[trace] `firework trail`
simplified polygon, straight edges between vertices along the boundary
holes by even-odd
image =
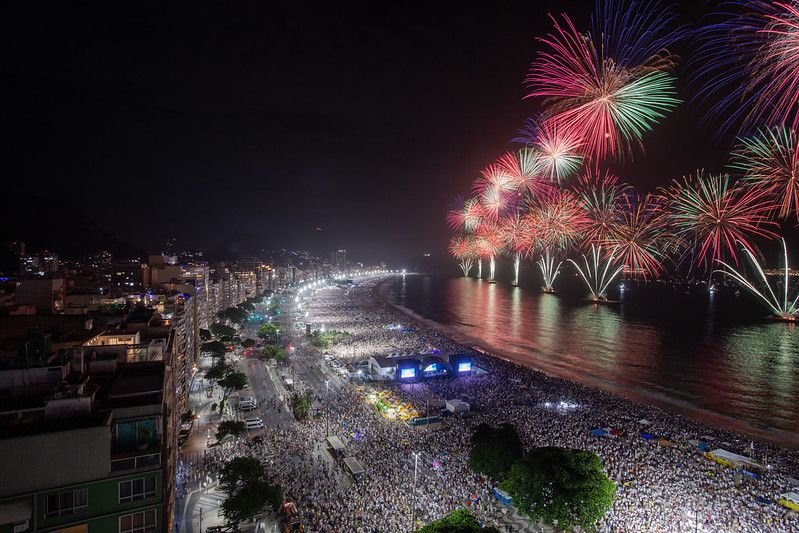
[[[465,277],[468,276],[474,265],[474,261],[475,255],[473,237],[464,235],[457,235],[450,238],[449,248],[449,252],[455,259],[459,261],[459,265]]]
[[[776,127],[758,130],[754,136],[740,139],[739,145],[732,153],[731,168],[743,172],[745,178],[756,187],[770,192],[778,207],[778,217],[785,219],[793,217],[799,222],[799,144],[796,132],[786,127]]]
[[[724,267],[718,271],[729,275],[766,304],[774,316],[782,320],[791,321],[796,321],[799,314],[799,292],[792,301],[789,296],[789,276],[790,270],[788,262],[787,247],[784,239],[781,239],[783,248],[784,268],[782,272],[783,290],[782,299],[780,300],[768,282],[764,270],[751,251],[744,246],[742,250],[749,259],[759,276],[760,280],[765,287],[765,291],[757,288],[754,283],[749,281],[742,273],[723,261],[717,261]]]
[[[568,258],[568,261],[574,265],[590,292],[592,300],[597,301],[607,301],[607,289],[615,277],[624,270],[624,265],[616,265],[615,251],[612,251],[606,259],[602,260],[602,255],[601,246],[597,246],[591,245],[591,259],[590,264],[587,255],[582,255],[584,265],[582,266],[573,260]]]
[[[548,248],[537,262],[541,270],[544,283],[543,291],[550,293],[554,293],[554,289],[553,285],[555,280],[559,274],[562,265],[562,261],[559,261],[555,266],[555,260],[550,254]]]
[[[475,250],[480,260],[478,267],[480,268],[482,259],[488,259],[490,268],[489,273],[489,281],[495,280],[495,258],[502,252],[504,244],[499,225],[497,223],[489,221],[484,221],[478,228],[476,232]]]
[[[513,215],[505,218],[501,221],[499,229],[504,245],[504,249],[513,255],[514,261],[514,278],[513,285],[519,285],[519,270],[522,257],[530,254],[535,244],[535,234],[534,229],[530,223],[528,218],[519,213]]]
[[[693,252],[692,266],[697,265],[711,266],[717,261],[727,257],[737,265],[736,241],[753,254],[756,248],[752,241],[754,237],[775,238],[776,234],[771,230],[777,225],[769,218],[774,206],[766,190],[750,186],[742,182],[732,183],[727,175],[706,175],[700,171],[696,175],[673,181],[670,187],[661,189],[661,195],[668,206],[669,212],[666,222],[670,226],[675,238],[685,243],[687,252]]]

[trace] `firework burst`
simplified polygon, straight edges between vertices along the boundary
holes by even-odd
[[[618,214],[619,218],[605,238],[604,245],[614,251],[628,274],[645,278],[658,276],[664,269],[662,262],[665,257],[665,251],[671,239],[665,230],[666,214],[663,201],[658,197],[649,194],[643,197],[635,193],[624,194]]]
[[[700,63],[693,78],[697,88],[696,99],[709,105],[708,117],[728,117],[722,124],[721,132],[728,131],[739,123],[746,131],[759,124],[777,125],[786,124],[799,129],[799,0],[781,1],[737,0],[722,3],[720,10],[712,15],[713,20],[699,32],[700,39],[695,48],[695,54]]]
[[[553,17],[554,32],[539,40],[546,48],[533,63],[526,79],[530,92],[527,96],[544,99],[551,114],[550,119],[559,130],[568,132],[570,137],[580,139],[586,154],[597,162],[609,156],[618,156],[630,151],[631,142],[640,143],[642,136],[679,104],[676,93],[674,76],[668,72],[673,64],[665,49],[676,37],[666,29],[673,17],[656,2],[609,2],[610,7],[600,12],[595,36],[580,34],[569,18],[564,15],[561,24]],[[628,11],[623,17],[608,15],[619,10]]]
[[[783,127],[758,130],[755,136],[741,139],[740,143],[732,155],[731,168],[742,171],[745,177],[756,187],[770,191],[778,205],[778,216],[784,219],[794,216],[799,223],[799,147],[796,131]]]
[[[464,201],[458,201],[455,208],[448,211],[446,218],[449,226],[456,231],[464,231],[472,234],[479,226],[485,216],[484,210],[478,198],[470,198]]]
[[[537,172],[543,177],[551,181],[561,183],[577,172],[582,164],[583,158],[580,151],[582,147],[582,141],[578,138],[569,134],[564,128],[559,128],[555,121],[541,118],[537,120],[529,118],[513,142],[519,142],[535,149],[537,157]]]
[[[499,164],[492,164],[483,170],[480,177],[474,182],[473,191],[479,199],[482,210],[485,216],[495,221],[512,208],[518,200],[518,183],[511,174]]]
[[[583,236],[585,245],[599,245],[611,238],[616,230],[620,215],[621,206],[624,196],[631,188],[627,185],[619,182],[619,178],[609,172],[599,173],[589,171],[582,175],[575,190],[588,219]]]
[[[572,247],[578,243],[589,222],[580,202],[571,191],[563,189],[556,189],[546,196],[530,203],[529,210],[526,216],[527,220],[534,229],[539,245],[545,249],[558,250],[564,250]]]
[[[711,265],[727,256],[737,265],[736,242],[740,242],[747,250],[754,253],[756,247],[752,241],[754,237],[775,238],[776,234],[771,230],[777,225],[769,218],[774,206],[767,191],[738,182],[732,183],[727,175],[705,175],[701,171],[695,176],[685,177],[681,180],[674,180],[671,186],[660,191],[669,208],[669,214],[665,222],[670,225],[675,237],[688,245],[686,250],[693,253],[692,265]]]
[[[547,193],[551,189],[551,184],[542,177],[541,168],[541,158],[538,152],[529,148],[524,148],[516,152],[509,152],[503,155],[497,162],[498,168],[512,179],[514,183],[514,188],[508,191],[516,190],[519,194],[537,196]]]

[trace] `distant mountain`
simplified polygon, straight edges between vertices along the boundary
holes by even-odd
[[[126,257],[143,256],[145,252],[119,240],[101,228],[80,209],[60,203],[53,199],[36,195],[25,195],[6,202],[0,212],[0,242],[15,240],[24,242],[28,251],[47,249],[67,258],[79,258],[98,251],[107,250],[117,257]]]

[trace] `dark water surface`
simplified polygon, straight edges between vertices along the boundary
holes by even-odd
[[[503,281],[492,285],[482,279],[411,276],[392,279],[383,289],[394,302],[473,338],[549,374],[639,397],[647,397],[683,408],[731,417],[751,427],[772,432],[777,440],[794,437],[799,429],[799,327],[766,320],[764,309],[746,295],[736,295],[732,289],[713,293],[700,286],[692,289],[630,283],[620,292],[617,284],[610,296],[621,298],[621,305],[597,306],[583,300],[578,281],[566,278],[559,280],[566,292],[558,295],[544,294],[535,286],[515,288]]]

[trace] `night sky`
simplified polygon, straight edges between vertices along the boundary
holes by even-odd
[[[503,152],[523,120],[536,112],[533,102],[523,100],[523,78],[538,47],[534,37],[549,31],[548,12],[569,12],[582,30],[587,28],[593,1],[527,1],[521,2],[482,2],[473,7],[457,2],[379,2],[335,4],[252,2],[182,3],[148,8],[136,3],[55,3],[46,7],[25,2],[27,12],[7,13],[3,35],[3,123],[8,134],[4,148],[5,191],[23,203],[33,193],[80,210],[112,236],[141,249],[157,250],[168,236],[176,236],[179,248],[228,249],[240,254],[281,247],[308,248],[321,254],[345,246],[356,259],[402,262],[427,252],[443,256],[448,236],[443,214],[454,196],[465,193],[481,168]],[[700,167],[719,171],[725,148],[710,144],[711,129],[697,124],[698,110],[686,104],[645,140],[647,154],[618,169],[624,178],[646,191]],[[18,223],[35,224],[36,217]]]

